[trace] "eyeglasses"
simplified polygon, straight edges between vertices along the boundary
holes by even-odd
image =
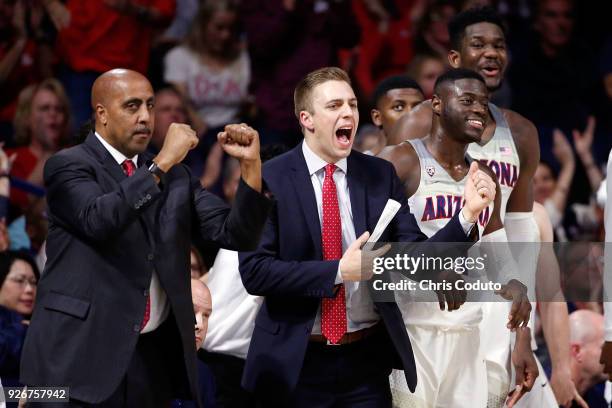
[[[28,283],[32,288],[36,288],[37,286],[37,281],[34,279],[28,279],[24,277],[20,277],[16,278],[12,277],[7,278],[7,279],[19,285],[20,287],[25,288]]]

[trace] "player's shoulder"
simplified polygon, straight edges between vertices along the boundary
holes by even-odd
[[[537,159],[539,162],[539,141],[537,129],[533,122],[516,112],[508,109],[502,109],[502,112],[507,122],[514,141],[522,158],[529,157],[535,157],[537,154]]]
[[[534,133],[537,137],[537,130],[533,122],[528,119],[519,113],[509,109],[501,109],[502,112],[507,122],[511,132],[516,141],[517,137],[522,142],[524,138],[527,141],[533,137]]]
[[[420,161],[417,153],[412,143],[405,141],[399,144],[385,147],[383,151],[377,156],[388,161],[393,165],[397,174],[401,181],[405,181],[412,176],[417,175],[420,168]]]

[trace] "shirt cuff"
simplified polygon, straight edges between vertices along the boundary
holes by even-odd
[[[340,265],[338,265],[338,267],[335,281],[335,285],[337,285],[343,283],[342,275],[340,269]]]
[[[458,218],[461,225],[466,235],[470,235],[470,233],[472,229],[475,225],[475,223],[469,222],[465,217],[463,213],[463,209],[462,209],[459,214]]]

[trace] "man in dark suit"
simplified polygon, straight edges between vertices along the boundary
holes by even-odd
[[[323,68],[307,75],[298,85],[294,93],[295,110],[304,134],[304,142],[291,151],[268,162],[264,167],[264,178],[276,201],[257,251],[240,254],[240,272],[246,289],[250,294],[266,296],[256,320],[243,378],[244,388],[255,393],[262,406],[319,407],[391,407],[388,377],[392,367],[404,368],[409,387],[414,390],[416,379],[414,357],[399,309],[395,303],[373,302],[365,282],[372,273],[362,273],[360,247],[368,238],[389,198],[400,202],[402,207],[382,236],[381,241],[414,241],[425,240],[408,208],[402,187],[392,166],[387,162],[351,150],[359,119],[356,99],[347,74],[338,68]],[[490,177],[476,170],[466,181],[464,209],[430,240],[440,242],[469,241],[468,234],[481,210],[494,198],[495,185]]]
[[[194,314],[190,291],[190,246],[193,234],[225,247],[246,250],[256,248],[269,208],[268,200],[261,194],[261,167],[257,132],[245,125],[230,125],[218,136],[223,149],[241,162],[242,178],[234,205],[231,209],[218,198],[205,191],[192,179],[189,169],[180,163],[198,141],[194,131],[186,125],[171,124],[158,156],[152,157],[144,152],[151,137],[154,120],[154,96],[149,80],[134,71],[116,69],[101,75],[93,85],[92,104],[96,114],[95,129],[81,145],[61,151],[48,160],[44,173],[48,194],[50,228],[47,244],[48,259],[39,287],[37,301],[23,351],[21,381],[29,386],[69,386],[71,407],[98,404],[115,407],[165,407],[173,397],[196,398],[197,392]]]

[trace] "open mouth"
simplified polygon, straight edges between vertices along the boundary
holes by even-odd
[[[467,121],[468,125],[475,129],[482,130],[484,129],[484,121],[483,121],[479,119],[468,119]]]
[[[500,68],[498,64],[487,64],[481,67],[481,71],[484,76],[490,77],[494,77],[499,76],[500,72]]]
[[[336,139],[341,146],[346,147],[350,146],[351,141],[352,131],[353,130],[352,126],[344,126],[337,129],[335,135],[336,135]]]

